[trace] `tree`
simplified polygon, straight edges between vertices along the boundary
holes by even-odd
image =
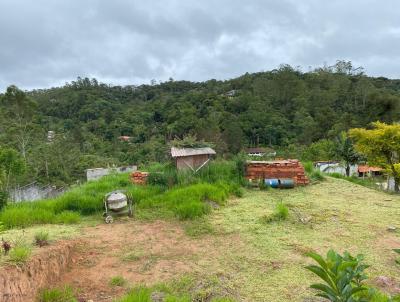
[[[8,197],[8,192],[12,179],[22,174],[25,170],[25,162],[18,152],[12,149],[9,148],[5,149],[0,149],[0,210],[6,205]]]
[[[373,128],[371,129],[357,128],[349,130],[349,137],[355,140],[355,147],[358,152],[366,156],[369,163],[383,168],[393,176],[395,184],[395,191],[399,193],[400,175],[400,164],[399,160],[400,150],[400,124],[394,124],[390,125],[380,122],[372,123]]]
[[[345,165],[346,172],[346,176],[350,177],[350,166],[355,164],[360,160],[360,156],[356,151],[351,140],[347,135],[346,132],[341,132],[339,136],[336,140],[336,153],[339,158],[344,161]]]
[[[27,94],[13,85],[7,88],[6,92],[0,101],[5,105],[6,113],[9,118],[7,130],[17,141],[18,147],[24,159],[26,160],[27,148],[31,141],[34,130],[34,126],[32,122],[37,104],[26,95]]]
[[[17,151],[9,148],[4,149],[0,149],[0,191],[7,191],[13,178],[14,178],[22,174],[25,170],[25,163]]]

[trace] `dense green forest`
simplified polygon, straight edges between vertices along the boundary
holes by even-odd
[[[400,80],[392,80],[382,77],[375,78],[365,75],[361,69],[353,67],[350,62],[338,61],[335,66],[321,68],[308,72],[302,72],[285,64],[272,71],[248,74],[226,81],[210,80],[203,82],[175,81],[171,79],[167,82],[136,86],[112,86],[100,83],[96,79],[80,78],[62,87],[29,91],[22,91],[12,85],[0,97],[0,150],[10,152],[2,157],[18,156],[26,165],[17,181],[21,183],[38,180],[44,183],[71,183],[84,178],[84,169],[114,164],[138,164],[147,162],[168,160],[168,142],[175,138],[181,138],[189,134],[213,143],[219,156],[228,157],[249,146],[270,146],[278,150],[278,155],[302,158],[312,160],[329,159],[335,156],[331,150],[341,132],[356,127],[366,127],[370,123],[377,120],[390,123],[400,120]],[[48,131],[54,131],[55,135],[50,142],[47,137]],[[130,136],[130,141],[121,141],[120,136]],[[2,169],[9,172],[12,166],[4,164]],[[11,150],[16,150],[17,154],[10,154]]]

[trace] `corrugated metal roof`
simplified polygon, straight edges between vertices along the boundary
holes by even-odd
[[[209,147],[199,148],[180,148],[172,147],[171,150],[171,155],[173,158],[178,157],[183,157],[197,155],[209,154],[210,155],[215,155],[216,153],[213,149]]]

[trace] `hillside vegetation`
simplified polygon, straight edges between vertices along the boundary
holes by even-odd
[[[0,146],[17,149],[29,165],[18,181],[22,183],[37,179],[43,182],[70,183],[83,178],[85,168],[105,166],[109,164],[135,164],[167,161],[168,142],[177,137],[181,138],[189,134],[213,143],[219,155],[235,154],[246,146],[264,145],[276,148],[279,156],[299,157],[310,160],[332,159],[332,140],[342,131],[357,127],[364,127],[376,120],[389,123],[399,120],[400,81],[366,76],[348,62],[338,62],[335,66],[319,68],[311,72],[303,72],[286,65],[272,71],[249,74],[226,81],[211,80],[199,83],[172,80],[157,84],[134,86],[112,86],[100,83],[95,79],[80,78],[62,87],[23,92],[12,86],[0,98]],[[51,144],[46,139],[48,130],[56,132]],[[118,136],[131,136],[130,142],[119,141]]]

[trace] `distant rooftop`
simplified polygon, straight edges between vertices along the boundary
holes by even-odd
[[[180,148],[172,147],[171,150],[171,155],[173,158],[178,157],[183,157],[190,156],[207,154],[210,155],[215,155],[216,153],[213,149],[209,147],[197,148]]]

